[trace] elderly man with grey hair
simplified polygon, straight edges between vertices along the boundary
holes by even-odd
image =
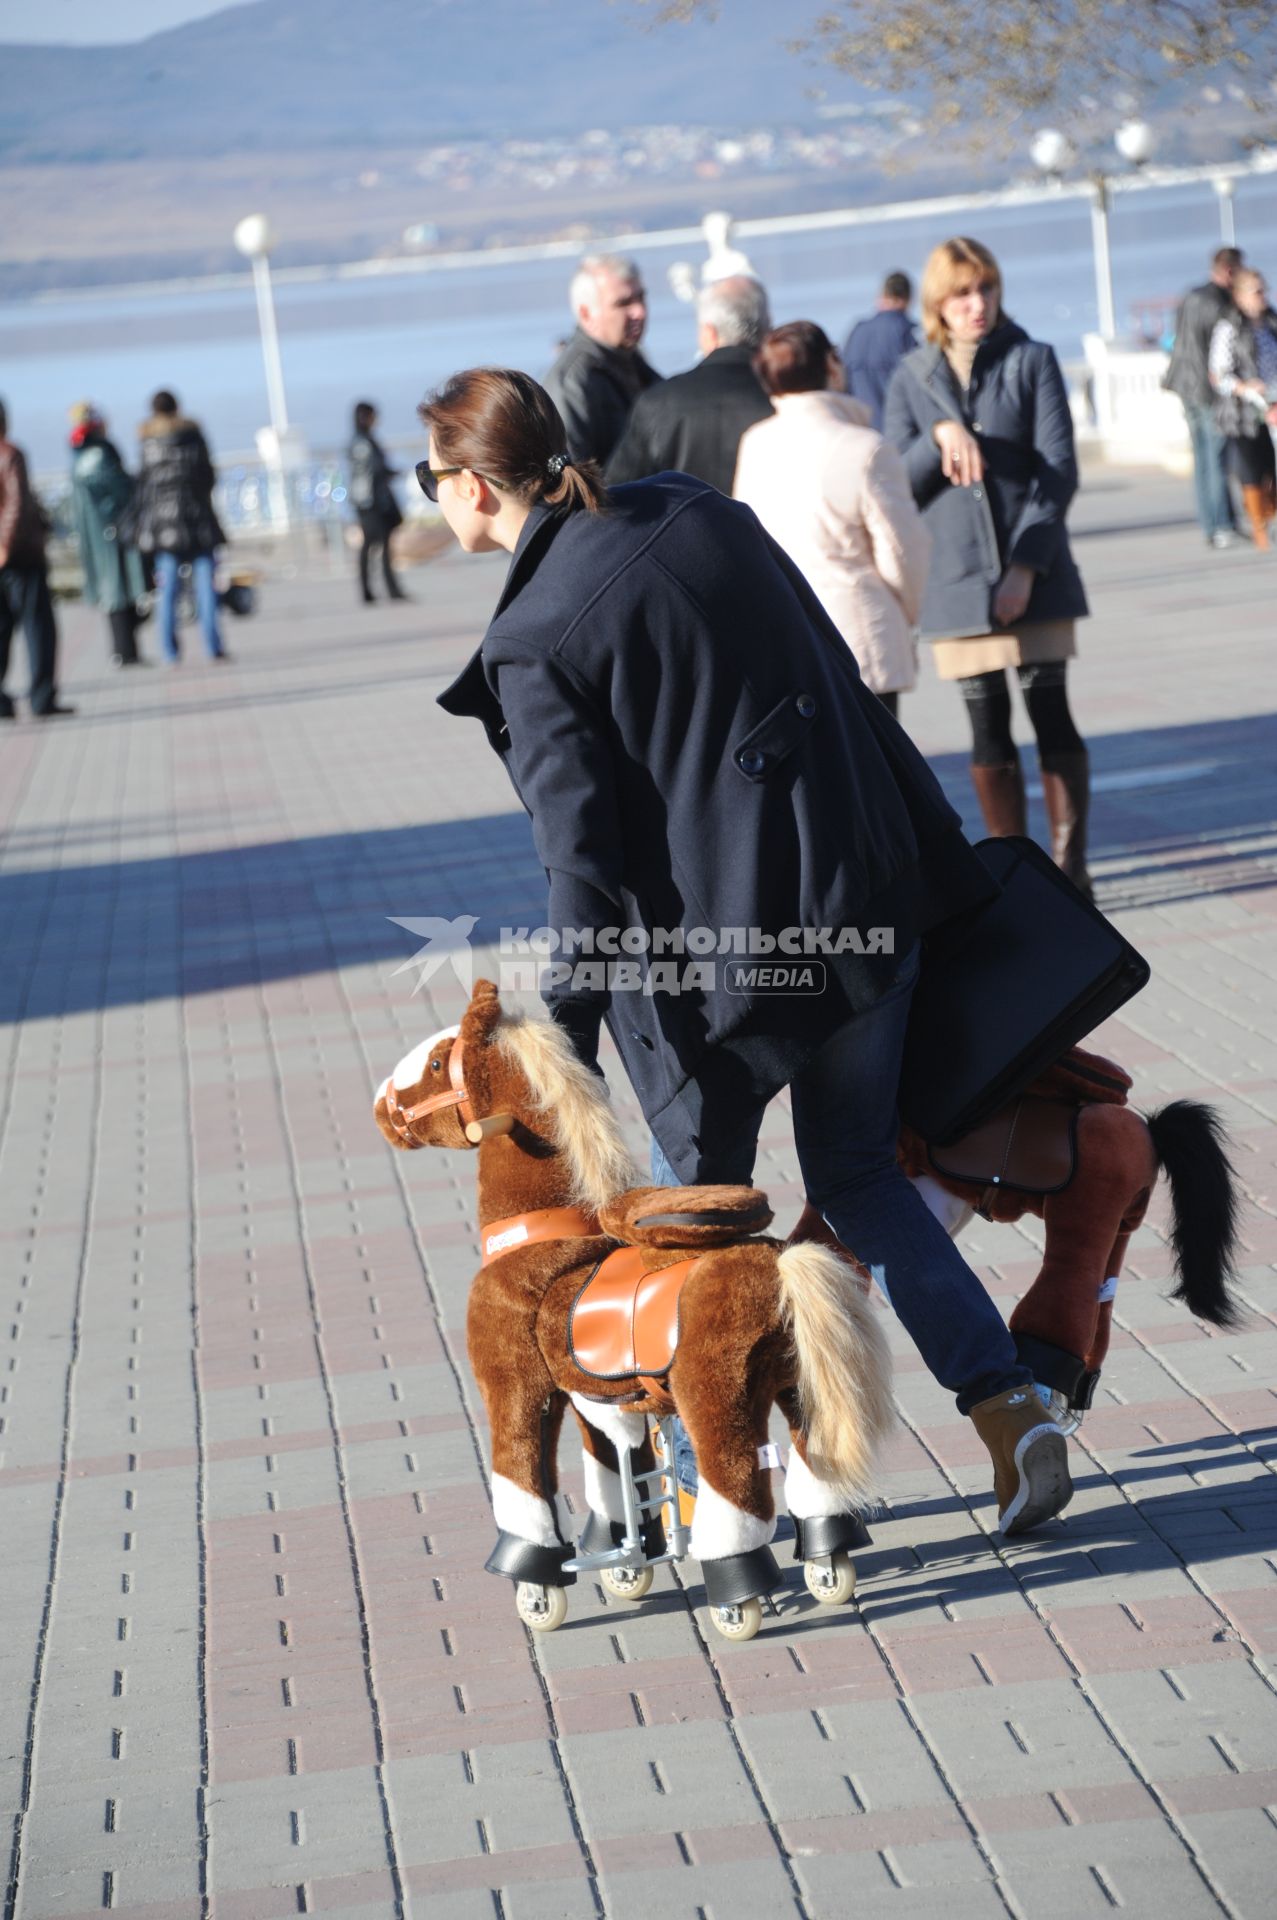
[[[592,459],[605,464],[621,436],[635,400],[661,378],[638,351],[647,323],[646,295],[638,267],[633,261],[614,255],[592,255],[583,259],[571,283],[570,298],[576,329],[544,382],[564,421],[570,453],[575,460]]]
[[[753,370],[753,358],[771,324],[766,292],[752,276],[736,275],[711,282],[700,291],[697,301],[699,364],[642,395],[634,406],[625,433],[607,465],[608,482],[620,483],[671,470],[686,472],[731,495],[739,441],[746,428],[771,415],[773,409]]]

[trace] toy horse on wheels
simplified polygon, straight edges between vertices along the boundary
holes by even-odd
[[[714,1626],[729,1639],[749,1639],[762,1621],[761,1598],[780,1581],[770,1544],[776,1526],[767,1431],[773,1404],[782,1410],[793,1442],[783,1486],[810,1592],[830,1604],[848,1599],[855,1585],[849,1551],[868,1539],[859,1512],[872,1502],[876,1456],[892,1425],[889,1351],[852,1264],[816,1243],[786,1247],[762,1234],[772,1217],[763,1195],[747,1187],[641,1188],[600,1079],[579,1062],[566,1037],[550,1021],[502,1011],[495,986],[479,981],[461,1023],[414,1048],[378,1090],[374,1109],[380,1130],[396,1148],[477,1148],[482,1265],[469,1294],[466,1338],[492,1432],[492,1498],[499,1540],[486,1566],[516,1581],[519,1613],[534,1630],[554,1629],[566,1615],[566,1589],[581,1572],[598,1572],[612,1593],[638,1599],[649,1588],[653,1564],[691,1552],[701,1563]],[[589,1521],[578,1544],[558,1490],[556,1451],[562,1420],[570,1404],[581,1429]],[[674,1414],[683,1420],[698,1458],[700,1485],[691,1529],[679,1525],[672,1442]],[[662,1464],[651,1447],[649,1415],[662,1431]],[[661,1511],[673,1516],[668,1542]]]
[[[1043,1219],[1046,1246],[1040,1270],[1008,1322],[1020,1360],[1032,1370],[1043,1399],[1066,1432],[1074,1432],[1092,1401],[1109,1345],[1115,1296],[1130,1240],[1143,1221],[1160,1174],[1168,1175],[1172,1208],[1171,1241],[1177,1271],[1172,1296],[1205,1322],[1227,1328],[1240,1317],[1229,1285],[1237,1235],[1238,1200],[1221,1124],[1211,1107],[1182,1099],[1145,1118],[1126,1102],[1132,1078],[1112,1061],[1074,1046],[1015,1099],[961,1139],[941,1148],[906,1126],[899,1137],[897,1158],[947,1230],[956,1236],[976,1212],[987,1220],[1012,1223],[1031,1213]],[[841,1245],[809,1202],[792,1238]]]

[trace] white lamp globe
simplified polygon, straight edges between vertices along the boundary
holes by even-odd
[[[1114,143],[1121,158],[1135,166],[1141,166],[1151,158],[1157,144],[1154,129],[1147,123],[1140,120],[1128,120],[1118,127],[1114,137]]]
[[[253,214],[242,219],[234,229],[233,239],[236,247],[241,253],[250,258],[267,256],[276,244],[276,235],[267,217],[262,214]]]
[[[1035,166],[1045,174],[1058,174],[1064,170],[1073,158],[1073,147],[1067,137],[1057,129],[1043,129],[1034,138],[1030,147],[1030,156]]]

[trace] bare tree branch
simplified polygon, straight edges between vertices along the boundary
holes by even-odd
[[[859,0],[814,11],[809,21],[788,43],[792,53],[812,64],[813,76],[829,66],[868,89],[904,97],[932,130],[959,130],[962,141],[976,147],[1008,136],[1030,116],[1039,124],[1050,115],[1072,123],[1087,115],[1086,96],[1120,94],[1148,109],[1172,89],[1180,110],[1191,105],[1185,80],[1238,90],[1239,104],[1269,121],[1277,114],[1277,45],[1273,0]],[[628,4],[648,9],[656,24],[672,24],[706,16],[732,31],[732,0],[628,0]]]

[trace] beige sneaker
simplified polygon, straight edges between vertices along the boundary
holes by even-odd
[[[1060,1513],[1072,1497],[1073,1489],[1068,1467],[1067,1443],[1056,1422],[1046,1412],[1032,1385],[1006,1391],[971,1408],[970,1416],[993,1461],[995,1496],[998,1502],[1000,1531],[1007,1536],[1022,1533]]]

